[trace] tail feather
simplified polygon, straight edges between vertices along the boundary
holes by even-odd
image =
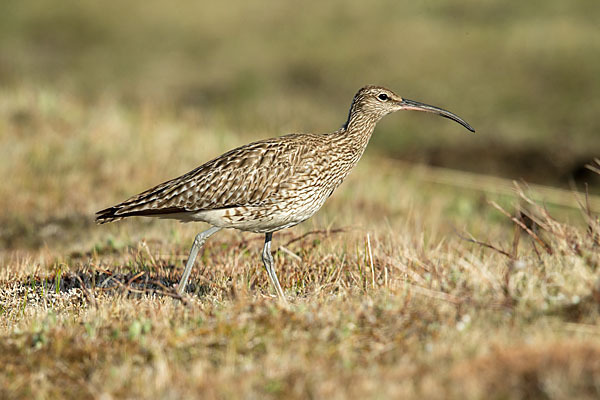
[[[175,207],[156,209],[128,210],[126,206],[120,204],[115,206],[107,208],[96,213],[96,223],[101,224],[117,221],[127,217],[136,216],[151,216],[164,215],[183,212],[185,210],[181,208]]]
[[[180,177],[162,183],[130,198],[114,206],[101,210],[96,213],[96,223],[101,224],[117,221],[124,218],[132,216],[152,216],[165,215],[187,211],[180,207],[170,206],[172,207],[163,207],[157,203],[157,197],[169,190],[173,190],[178,182],[184,180],[191,172]]]

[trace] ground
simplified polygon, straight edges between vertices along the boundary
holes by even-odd
[[[599,248],[600,175],[585,168],[600,154],[600,79],[599,2],[595,0],[518,2],[463,0],[450,2],[378,0],[281,2],[276,0],[215,2],[142,0],[79,1],[0,0],[0,383],[0,398],[434,398],[528,398],[561,399],[600,397]],[[313,219],[273,236],[275,264],[290,306],[279,305],[260,262],[263,236],[226,230],[210,237],[192,273],[188,292],[181,298],[174,292],[195,235],[207,226],[139,218],[98,226],[93,213],[194,167],[234,147],[255,140],[295,132],[333,132],[344,123],[353,94],[364,84],[385,85],[402,96],[455,111],[478,131],[472,135],[454,122],[423,113],[397,113],[382,119],[360,164]]]
[[[224,231],[210,238],[193,271],[189,291],[181,298],[174,291],[195,234],[206,226],[148,219],[133,219],[96,227],[93,212],[192,168],[202,161],[245,141],[233,132],[205,125],[191,114],[180,115],[163,108],[128,108],[111,101],[87,104],[59,93],[20,91],[2,97],[3,153],[2,218],[0,272],[0,398],[179,398],[193,396],[208,398],[324,398],[509,398],[596,398],[600,391],[599,263],[597,214],[588,214],[585,196],[493,178],[394,162],[370,151],[322,210],[308,222],[274,235],[275,264],[290,304],[282,307],[274,296],[260,260],[263,235]],[[591,196],[586,200],[597,212],[598,199]]]

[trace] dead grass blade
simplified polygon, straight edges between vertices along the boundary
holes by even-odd
[[[479,245],[483,247],[485,247],[495,251],[511,259],[513,259],[513,255],[497,247],[485,242],[480,241],[474,238],[471,234],[467,233],[471,237],[467,237],[459,233],[457,229],[455,228],[454,227],[455,234],[461,239],[465,241]]]
[[[303,240],[303,239],[312,235],[316,235],[323,234],[326,236],[343,232],[345,232],[348,230],[345,228],[336,228],[338,229],[324,230],[315,230],[308,232],[305,233],[297,237],[293,238],[284,244],[286,247],[295,242]]]
[[[539,237],[539,236],[528,227],[520,220],[513,216],[493,200],[487,202],[510,219],[524,230],[541,245],[548,254],[550,255],[554,254],[552,248],[542,240]]]

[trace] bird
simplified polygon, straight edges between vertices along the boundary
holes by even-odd
[[[313,216],[344,180],[363,155],[377,123],[382,117],[395,111],[410,110],[433,113],[456,122],[472,132],[476,132],[468,123],[455,114],[444,109],[404,98],[381,86],[369,85],[363,87],[355,94],[345,123],[333,133],[298,133],[256,141],[231,150],[207,162],[179,177],[167,181],[131,197],[116,205],[96,212],[96,222],[102,224],[134,216],[154,217],[178,220],[184,222],[207,222],[211,227],[196,235],[182,276],[177,287],[177,294],[183,295],[198,252],[209,237],[224,228],[232,228],[266,235],[261,258],[270,282],[278,297],[283,303],[287,302],[276,273],[271,248],[273,233],[298,224]]]

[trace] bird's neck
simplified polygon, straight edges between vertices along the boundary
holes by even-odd
[[[344,142],[345,146],[359,153],[359,157],[361,156],[369,142],[378,120],[370,117],[364,114],[357,113],[357,114],[350,113],[348,120],[339,131],[335,132],[339,140]]]
[[[339,186],[352,169],[358,162],[362,156],[367,146],[376,124],[376,120],[356,118],[350,113],[349,120],[338,131],[320,136],[322,137],[324,146],[323,151],[332,153],[322,155],[331,163],[331,168],[327,169],[329,189],[333,190]]]

